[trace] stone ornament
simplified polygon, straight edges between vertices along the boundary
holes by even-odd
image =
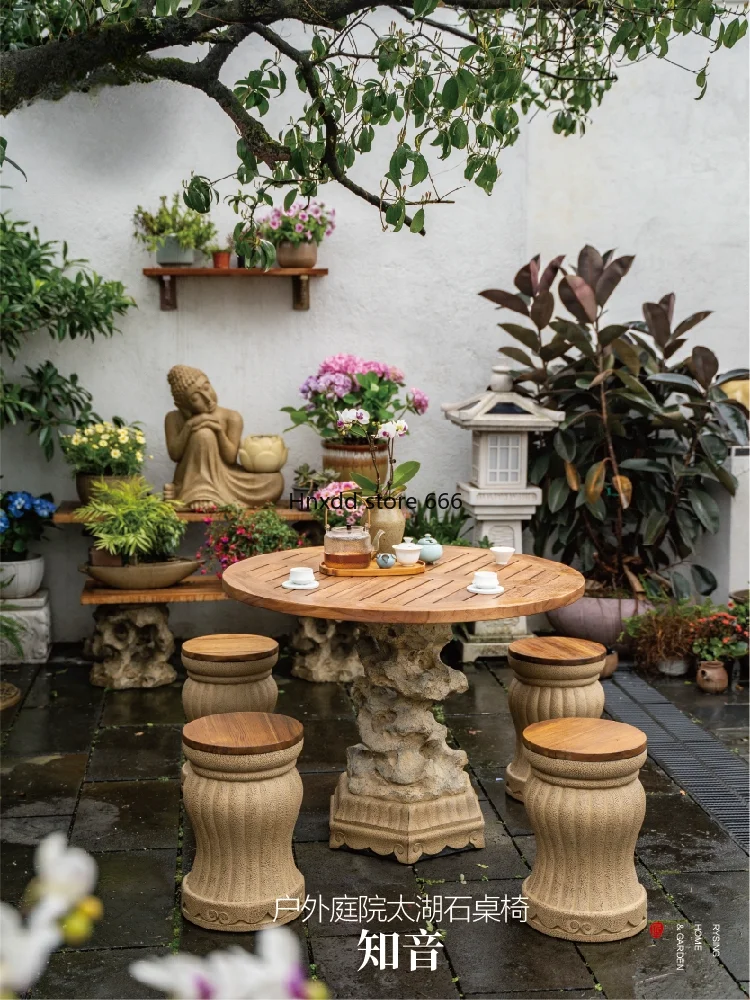
[[[2,605],[1,609],[3,615],[18,622],[22,628],[18,638],[21,646],[21,655],[17,652],[9,642],[3,641],[0,645],[0,658],[4,664],[17,663],[43,663],[47,661],[51,647],[51,617],[48,589],[37,589],[33,596],[22,598],[16,598]]]
[[[118,689],[158,687],[172,683],[177,675],[169,661],[174,651],[174,638],[168,624],[169,608],[163,604],[146,605],[110,605],[97,607],[94,612],[95,629],[87,650],[96,661],[88,677],[93,685]]]
[[[259,507],[268,502],[275,503],[283,493],[284,483],[280,472],[246,472],[237,463],[244,421],[239,412],[218,406],[216,393],[207,376],[200,369],[176,364],[167,375],[176,409],[167,414],[165,421],[165,435],[169,456],[177,465],[174,476],[173,496],[180,504],[198,510],[235,503],[245,507]]]
[[[443,663],[438,654],[453,636],[448,624],[412,626],[362,623],[357,648],[365,673],[352,687],[361,742],[347,750],[348,770],[340,778],[331,802],[330,847],[370,848],[380,855],[393,853],[401,863],[414,863],[423,853],[434,854],[446,847],[484,846],[484,822],[475,793],[470,784],[465,751],[450,748],[446,742],[447,729],[434,718],[432,704],[469,687],[466,676]]]
[[[348,683],[363,675],[363,668],[356,649],[356,643],[361,630],[357,623],[307,617],[300,617],[290,642],[294,655],[292,675],[313,682],[329,682]]]
[[[527,923],[545,935],[575,941],[599,942],[620,940],[638,934],[647,923],[647,890],[638,882],[634,861],[635,846],[645,813],[646,796],[637,774],[647,759],[645,735],[633,727],[605,720],[563,719],[557,725],[584,724],[625,729],[637,735],[626,751],[630,756],[606,760],[567,759],[579,744],[575,732],[553,750],[560,757],[551,757],[547,746],[542,754],[529,748],[536,741],[534,725],[524,730],[530,773],[525,790],[525,805],[536,839],[537,851],[531,874],[524,880],[521,895],[527,899]]]
[[[249,435],[242,440],[238,453],[238,460],[246,471],[256,473],[269,473],[280,472],[288,457],[288,450],[282,437],[278,435]]]
[[[195,833],[197,848],[194,865],[182,882],[182,913],[189,921],[207,929],[247,933],[265,926],[285,924],[299,916],[305,897],[305,881],[292,856],[292,835],[302,800],[302,783],[295,764],[302,748],[303,727],[296,720],[259,713],[236,713],[200,718],[183,728],[183,746],[187,762],[184,768],[183,799]],[[192,745],[191,728],[213,720],[231,720],[245,730],[246,746],[240,741],[233,746],[215,746],[215,753]],[[271,742],[259,749],[251,727],[259,720],[273,720],[294,730],[295,742],[288,746]],[[286,898],[299,901],[299,910],[291,905],[276,916],[276,900]]]
[[[182,648],[182,661],[188,675],[182,690],[183,708],[188,721],[209,715],[233,712],[273,712],[278,698],[278,688],[271,672],[278,660],[278,642],[265,636],[220,634],[200,637],[186,641]]]
[[[600,719],[604,706],[604,691],[599,679],[606,655],[606,648],[597,643],[560,637],[534,637],[514,642],[509,646],[508,663],[513,672],[508,694],[508,703],[516,734],[514,758],[505,771],[505,789],[507,794],[518,801],[524,801],[524,789],[531,770],[522,741],[523,730],[530,724],[547,720],[574,716]]]

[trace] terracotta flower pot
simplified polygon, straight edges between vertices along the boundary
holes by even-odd
[[[350,481],[353,473],[364,476],[374,481],[376,477],[369,445],[335,443],[330,441],[323,441],[323,468],[336,470],[338,481]],[[387,445],[376,445],[375,450],[378,460],[378,467],[380,471],[381,482],[385,482],[388,473],[387,450]]]
[[[280,242],[276,248],[276,254],[277,266],[281,268],[314,268],[317,262],[317,244],[312,241],[295,245],[289,242]]]
[[[125,475],[119,475],[115,476],[107,475],[77,473],[75,479],[76,490],[81,503],[85,505],[91,501],[92,497],[92,485],[95,483],[103,483],[109,487],[117,483],[128,482],[136,477]]]
[[[161,589],[175,585],[196,571],[201,561],[177,558],[163,562],[145,563],[115,567],[87,565],[79,567],[81,571],[104,585],[123,590],[140,590]]]
[[[30,597],[38,591],[42,582],[45,566],[43,557],[38,555],[22,560],[1,561],[0,566],[0,581],[5,584],[0,591],[0,601]]]
[[[213,267],[219,269],[228,269],[230,266],[230,251],[217,251],[212,253]]]
[[[721,661],[701,661],[698,668],[696,678],[698,686],[704,691],[708,693],[719,694],[724,692],[728,688],[729,682],[727,671],[724,665]]]
[[[623,629],[623,619],[643,612],[650,607],[648,602],[631,598],[606,598],[584,597],[570,605],[546,613],[553,628],[561,634],[566,636],[598,642],[608,647],[615,646]]]

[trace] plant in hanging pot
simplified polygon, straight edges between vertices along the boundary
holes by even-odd
[[[698,687],[709,693],[722,693],[729,685],[729,677],[725,664],[748,652],[748,637],[747,624],[741,621],[725,607],[720,606],[714,607],[709,606],[703,610],[707,612],[696,619],[693,625],[693,637],[692,650],[699,661],[696,676]]]
[[[227,505],[217,509],[215,513],[205,518],[206,530],[206,540],[196,554],[199,559],[205,560],[205,565],[201,572],[206,573],[211,567],[219,578],[227,567],[251,556],[296,548],[305,545],[305,539],[270,506],[251,512],[237,505]]]
[[[72,435],[61,436],[61,446],[65,458],[75,474],[76,488],[81,503],[87,504],[91,501],[93,484],[100,483],[110,485],[128,480],[140,474],[144,464],[146,439],[138,423],[127,425],[117,416],[111,421],[98,421],[78,426]]]
[[[678,567],[690,559],[702,535],[719,529],[719,508],[708,486],[735,492],[736,480],[725,466],[731,445],[747,443],[747,414],[742,405],[726,397],[721,385],[747,375],[745,368],[718,375],[718,361],[709,349],[699,346],[683,356],[687,333],[710,314],[702,311],[674,324],[674,294],[643,304],[643,321],[615,322],[605,311],[612,293],[630,268],[634,257],[619,257],[585,246],[574,268],[563,268],[563,257],[557,257],[543,270],[536,256],[513,279],[518,292],[487,290],[481,295],[531,321],[499,325],[523,346],[500,348],[520,366],[515,373],[515,389],[546,407],[565,411],[566,417],[555,434],[531,439],[530,481],[542,489],[543,501],[531,521],[536,555],[550,554],[581,569],[588,582],[585,598],[547,615],[558,631],[612,645],[622,632],[622,619],[634,615],[650,597],[670,594],[678,599],[711,592],[718,584],[709,569],[694,563],[688,576]],[[555,317],[554,284],[558,298],[568,315]]]
[[[44,560],[42,556],[30,552],[30,546],[43,539],[56,507],[50,494],[46,493],[36,497],[25,490],[0,493],[0,585],[2,589],[2,599],[17,599],[32,596],[41,586],[44,573]]]
[[[290,414],[293,427],[308,425],[315,429],[323,441],[323,465],[334,470],[339,481],[354,479],[356,474],[374,478],[376,465],[381,479],[385,480],[388,474],[387,445],[383,439],[376,439],[378,428],[382,425],[402,418],[406,412],[422,415],[428,407],[428,398],[420,389],[412,388],[401,398],[405,384],[403,372],[393,366],[347,354],[339,354],[324,359],[315,375],[308,376],[300,387],[300,392],[306,402],[302,408],[284,407],[283,411]],[[348,430],[352,425],[340,417],[351,410],[361,410],[368,414],[369,419],[362,433]],[[373,442],[367,444],[368,433]]]
[[[335,210],[328,208],[323,204],[313,199],[304,202],[296,202],[287,208],[274,207],[264,218],[259,219],[258,232],[259,237],[273,244],[276,250],[276,265],[281,268],[314,268],[317,262],[317,249],[319,244],[335,230]]]
[[[656,669],[668,676],[682,676],[688,672],[688,659],[692,651],[694,634],[694,623],[702,607],[685,601],[660,600],[651,608],[640,614],[624,620],[624,633],[620,638],[628,637],[637,663],[649,669]]]
[[[178,559],[175,555],[186,529],[186,523],[180,520],[175,511],[175,506],[151,491],[149,484],[140,476],[112,484],[94,483],[92,501],[79,511],[79,516],[95,539],[94,547],[121,558],[120,566],[85,565],[80,569],[101,583],[120,589],[159,589],[174,585],[199,568],[200,560]]]
[[[169,205],[166,196],[161,196],[159,207],[155,213],[149,212],[139,205],[133,216],[135,227],[134,237],[156,254],[156,263],[161,266],[190,266],[194,263],[195,251],[204,251],[217,235],[217,229],[206,217],[191,209],[184,207],[179,194],[175,193]]]

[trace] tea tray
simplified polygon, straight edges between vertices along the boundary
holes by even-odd
[[[396,563],[391,568],[381,568],[373,558],[368,568],[356,568],[328,567],[325,562],[321,562],[318,570],[325,575],[343,577],[382,577],[406,576],[423,574],[427,567],[424,562],[418,561],[415,565],[407,566]]]

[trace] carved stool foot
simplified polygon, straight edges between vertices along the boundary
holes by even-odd
[[[572,716],[600,718],[604,705],[604,693],[599,677],[607,650],[598,643],[562,637],[533,637],[514,642],[509,646],[508,661],[514,673],[509,689],[508,702],[516,734],[515,755],[505,771],[505,788],[507,795],[524,802],[524,791],[530,770],[522,742],[522,732],[531,723]]]
[[[525,803],[538,848],[531,874],[524,881],[521,894],[527,899],[527,923],[544,934],[573,941],[615,941],[635,935],[647,925],[646,891],[637,878],[634,860],[635,845],[645,813],[646,796],[637,774],[646,759],[646,735],[629,725],[599,719],[569,718],[528,726],[523,736],[531,771],[525,789]]]
[[[290,644],[295,653],[292,671],[293,676],[313,682],[334,682],[347,683],[363,675],[363,669],[356,647],[361,627],[356,623],[305,617],[299,617],[296,629],[291,638]]]
[[[100,606],[94,611],[95,630],[88,649],[96,661],[89,675],[90,682],[96,686],[120,689],[157,687],[172,683],[177,675],[169,660],[174,651],[174,638],[168,624],[168,606],[159,604],[151,605],[118,605]]]
[[[277,702],[278,688],[271,672],[278,659],[278,643],[271,638],[249,634],[215,634],[187,640],[182,646],[182,661],[188,673],[182,692],[183,707],[188,721],[208,715],[236,712],[273,712]]]
[[[292,856],[292,835],[302,800],[302,783],[295,764],[302,748],[303,726],[293,718],[263,713],[230,713],[203,717],[187,724],[183,729],[183,747],[190,766],[184,769],[183,799],[195,833],[197,848],[192,870],[184,878],[182,888],[182,913],[191,922],[208,929],[244,932],[291,921],[301,913],[305,895],[304,879]],[[277,917],[277,901],[281,899],[298,900],[298,907],[283,907]]]

